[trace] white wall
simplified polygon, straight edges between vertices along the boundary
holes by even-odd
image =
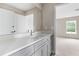
[[[24,24],[25,19],[23,15],[14,14],[16,15],[16,18],[14,24],[15,24],[15,28],[16,28],[16,33],[20,33],[23,32],[23,29],[25,29],[23,28],[25,25]],[[23,25],[24,25],[24,26]]]
[[[23,33],[28,31],[28,28],[29,26],[27,24],[29,24],[32,27],[31,24],[33,24],[34,33],[35,31],[41,31],[41,10],[37,8],[34,8],[34,9],[28,11],[25,16],[22,16],[22,15],[16,15],[17,17],[16,17],[16,22],[18,22],[16,24],[17,27],[16,27],[16,33]],[[30,15],[32,15],[30,16]],[[31,17],[32,16],[32,17]],[[30,17],[30,18],[29,18]]]
[[[13,22],[15,21],[12,21],[16,18],[15,17],[14,13],[11,12],[3,9],[0,9],[0,35],[6,34],[10,34],[11,32],[12,27],[10,26],[13,26]]]
[[[26,16],[30,14],[33,14],[34,18],[33,16],[34,22],[33,20],[34,24],[33,22],[34,32],[37,31],[41,31],[42,27],[41,29],[42,23],[42,14],[41,16],[42,10],[36,7],[30,10],[26,13]]]
[[[29,17],[21,15],[15,13],[4,9],[0,9],[0,35],[9,34],[13,34],[11,33],[12,29],[12,26],[15,26],[15,29],[16,33],[20,33],[27,32],[27,24],[28,22],[27,21],[34,18],[32,17],[29,19]],[[30,20],[30,22],[31,22],[31,21]],[[29,24],[30,24],[30,23],[29,22]]]
[[[16,33],[22,33],[27,32],[30,28],[28,27],[32,25],[33,15],[21,16],[23,15],[16,15],[17,17],[16,18],[16,22],[15,20],[16,24]]]

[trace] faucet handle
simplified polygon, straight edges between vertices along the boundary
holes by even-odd
[[[30,30],[30,33],[32,33],[32,30]]]
[[[32,30],[30,30],[30,34],[32,37]]]
[[[27,33],[29,33],[29,30],[27,30]]]

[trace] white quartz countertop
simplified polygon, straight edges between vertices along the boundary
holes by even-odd
[[[15,51],[17,51],[25,47],[29,47],[28,46],[33,44],[40,40],[42,39],[40,38],[47,36],[45,35],[49,35],[49,33],[41,33],[31,36],[27,36],[19,38],[15,38],[13,37],[9,39],[8,38],[4,39],[1,39],[0,37],[0,56],[6,56],[14,52]]]

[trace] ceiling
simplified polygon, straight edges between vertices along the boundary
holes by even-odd
[[[0,8],[1,8],[12,11],[19,14],[24,15],[25,15],[27,11],[35,7],[39,8],[41,10],[42,9],[42,5],[49,4],[47,3],[0,3]],[[53,3],[52,2],[53,6],[64,5],[62,3]]]
[[[35,3],[6,3],[6,4],[19,9],[25,11],[31,9],[35,7]]]
[[[7,3],[6,4],[19,9],[23,11],[26,11],[35,7],[37,5],[35,4],[40,4],[40,3]],[[55,6],[58,6],[63,4],[65,3],[54,3]],[[45,3],[41,3],[41,4],[43,4]]]
[[[56,7],[56,17],[57,19],[62,18],[71,17],[78,16],[79,14],[79,3],[69,3],[71,4],[67,4]]]

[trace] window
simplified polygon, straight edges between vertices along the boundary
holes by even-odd
[[[69,34],[76,34],[77,32],[76,26],[76,24],[77,26],[76,21],[67,21],[66,24],[66,33]]]

